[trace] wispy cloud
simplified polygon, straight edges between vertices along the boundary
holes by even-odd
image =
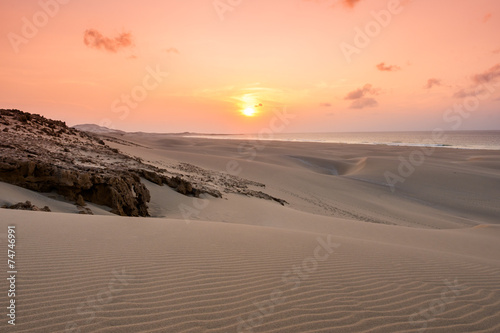
[[[477,96],[481,94],[486,92],[485,86],[489,83],[494,84],[500,77],[500,63],[493,66],[487,70],[481,73],[473,75],[471,78],[472,84],[468,87],[462,88],[453,94],[453,98],[464,98],[472,96]]]
[[[130,32],[122,33],[117,36],[113,38],[106,37],[98,31],[94,29],[87,29],[84,33],[84,38],[83,40],[85,45],[91,48],[100,49],[110,52],[115,53],[121,49],[133,46],[132,38],[132,34]]]
[[[322,107],[326,107],[327,108],[332,106],[332,104],[330,103],[320,103],[321,108]]]
[[[474,75],[472,78],[473,82],[477,84],[484,83],[492,82],[493,81],[500,77],[500,63],[499,63],[482,73]]]
[[[440,86],[442,85],[442,81],[439,79],[433,78],[429,78],[431,79],[428,79],[427,83],[424,87],[424,89],[430,89],[434,87],[435,86]]]
[[[383,62],[376,65],[376,68],[381,71],[390,71],[388,72],[394,71],[398,71],[402,69],[398,66],[394,65],[387,65]]]
[[[378,102],[373,98],[362,98],[358,100],[355,100],[350,106],[350,108],[357,109],[362,109],[366,107],[374,107],[378,106]]]
[[[344,99],[353,101],[352,102],[349,108],[360,109],[367,107],[376,107],[379,103],[372,97],[368,97],[371,95],[379,95],[379,89],[373,88],[371,84],[365,84],[364,86],[348,93]]]
[[[376,95],[380,92],[379,91],[378,89],[374,89],[371,84],[366,84],[361,88],[359,88],[351,92],[349,92],[345,98],[347,100],[353,100],[362,98],[368,94]]]
[[[491,19],[492,15],[491,13],[488,13],[483,17],[482,22],[485,23],[486,23]]]
[[[472,87],[471,88],[467,88],[461,89],[453,94],[454,99],[455,98],[462,99],[468,97],[474,97],[480,95],[485,92],[485,89],[479,88],[480,89]]]

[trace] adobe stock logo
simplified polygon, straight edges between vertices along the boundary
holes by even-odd
[[[68,4],[71,0],[40,0],[38,3],[41,9],[35,12],[31,18],[31,20],[25,16],[21,17],[22,25],[20,33],[8,32],[7,37],[13,49],[16,54],[20,52],[20,46],[27,43],[38,35],[40,29],[44,27],[49,23],[50,19],[55,17],[59,13],[60,5]]]
[[[157,65],[155,70],[148,65],[145,69],[147,73],[142,80],[142,84],[134,86],[131,90],[129,94],[123,94],[117,99],[112,102],[111,108],[113,113],[121,113],[120,120],[124,120],[130,114],[130,110],[138,107],[139,103],[143,102],[148,97],[149,93],[158,88],[165,78],[170,74],[161,70],[159,65]]]
[[[214,8],[218,15],[220,20],[224,22],[225,18],[226,12],[231,12],[235,10],[243,1],[244,0],[214,0],[212,4],[213,4]]]

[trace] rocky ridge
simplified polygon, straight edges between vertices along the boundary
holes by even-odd
[[[68,127],[63,121],[51,120],[39,115],[13,110],[0,109],[0,181],[5,182],[39,192],[55,192],[74,202],[80,207],[85,206],[85,201],[110,207],[113,213],[124,216],[149,216],[147,204],[150,200],[150,192],[141,181],[141,177],[158,185],[167,185],[183,195],[199,197],[202,193],[221,198],[223,193],[235,193],[275,201],[283,205],[285,201],[271,196],[261,191],[249,187],[265,188],[265,185],[230,175],[203,169],[190,164],[182,163],[166,168],[162,168],[146,163],[140,158],[126,155],[115,149],[108,146],[104,141],[114,141],[123,144],[134,144],[126,141],[96,134],[84,132]]]
[[[38,211],[51,212],[50,208],[47,206],[42,207],[44,208],[40,208],[34,205],[29,201],[25,201],[27,202],[22,202],[12,205],[4,205],[0,208],[9,209],[23,210],[34,211]]]
[[[126,216],[149,216],[147,204],[150,200],[150,193],[140,178],[141,174],[151,168],[139,161],[122,154],[117,150],[106,145],[104,141],[93,135],[68,127],[64,122],[48,119],[42,116],[15,110],[1,109],[0,114],[0,180],[15,185],[39,192],[55,192],[83,206],[86,201],[110,207],[114,214]],[[177,186],[180,192],[187,195],[201,193],[181,179],[176,179],[169,183]]]

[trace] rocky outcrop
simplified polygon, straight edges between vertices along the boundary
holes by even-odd
[[[207,193],[220,198],[221,194],[217,190],[197,186],[175,174],[168,175],[167,171],[144,163],[141,159],[122,154],[118,149],[110,147],[99,136],[70,128],[63,122],[48,119],[42,116],[15,110],[0,110],[0,180],[32,190],[40,192],[57,192],[81,207],[85,206],[85,201],[110,207],[113,213],[126,216],[149,216],[147,204],[150,200],[150,193],[141,181],[141,177],[159,185],[167,185],[182,194],[197,197],[202,193]]]
[[[187,163],[182,163],[172,166],[148,161],[150,165],[137,157],[129,156],[106,144],[129,145],[137,145],[120,138],[113,138],[111,132],[104,135],[82,132],[68,126],[62,121],[51,120],[39,115],[13,110],[0,110],[0,180],[32,190],[40,192],[55,192],[71,200],[88,213],[84,207],[86,201],[110,207],[113,213],[126,216],[149,216],[147,204],[150,200],[150,193],[141,181],[141,177],[160,186],[167,185],[183,195],[198,197],[203,193],[222,199],[222,193],[235,193],[275,201],[283,205],[285,201],[271,196],[254,188],[266,188],[263,184],[227,174],[204,169]],[[158,167],[154,165],[164,166],[168,169]]]
[[[97,170],[89,171],[69,170],[56,165],[52,165],[42,161],[33,160],[27,161],[21,161],[3,156],[0,159],[0,180],[32,190],[40,192],[56,192],[75,202],[81,197],[86,201],[110,207],[115,214],[126,216],[148,216],[147,203],[150,199],[150,194],[146,187],[140,182],[140,177],[134,173]]]
[[[32,190],[40,192],[55,192],[80,205],[86,201],[110,207],[113,213],[125,216],[149,216],[147,204],[150,200],[150,193],[141,181],[140,176],[124,167],[130,158],[121,154],[117,150],[105,145],[101,139],[68,127],[64,122],[56,121],[17,110],[0,110],[0,126],[9,130],[0,132],[0,180]]]
[[[178,192],[184,195],[198,197],[201,193],[205,193],[215,197],[221,198],[222,196],[220,192],[216,190],[212,189],[205,189],[201,190],[194,187],[192,183],[184,179],[177,176],[170,177],[162,175],[159,173],[142,169],[134,170],[135,172],[145,179],[154,183],[161,186],[166,185],[172,188]]]
[[[51,212],[50,208],[47,206],[42,207],[44,208],[40,208],[34,205],[29,201],[27,201],[23,203],[22,202],[12,205],[4,205],[0,208],[9,209],[23,210],[34,211],[40,211]]]

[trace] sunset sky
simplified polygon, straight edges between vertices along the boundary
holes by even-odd
[[[93,123],[130,131],[228,133],[252,133],[268,126],[278,111],[292,114],[293,118],[283,132],[379,131],[431,130],[437,127],[449,130],[500,129],[500,1],[496,0],[225,0],[145,0],[140,1],[96,0],[1,0],[0,23],[0,108],[14,108],[66,121],[69,125]],[[451,120],[462,117],[460,124]],[[468,110],[460,112],[460,104]]]

